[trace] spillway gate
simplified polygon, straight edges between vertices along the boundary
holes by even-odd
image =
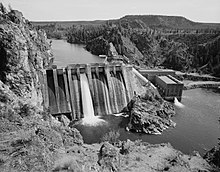
[[[109,64],[101,63],[99,64],[71,64],[64,68],[59,69],[55,68],[48,69],[44,71],[43,76],[43,94],[44,104],[46,108],[49,108],[49,110],[52,115],[63,114],[70,114],[72,120],[76,120],[84,117],[84,113],[85,109],[83,109],[82,104],[82,82],[80,82],[82,74],[86,75],[87,81],[89,85],[90,94],[92,99],[94,111],[95,115],[104,115],[118,113],[126,109],[133,96],[134,89],[130,81],[132,68],[131,66],[126,66],[120,63],[118,64]]]

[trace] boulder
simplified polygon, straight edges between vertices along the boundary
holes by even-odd
[[[119,171],[119,152],[118,148],[114,147],[114,146],[107,142],[105,142],[101,147],[99,153],[99,158],[98,163],[101,167],[103,169],[108,169],[110,171]]]
[[[60,120],[63,125],[67,127],[69,126],[70,122],[70,121],[66,115],[61,115],[61,116]]]
[[[83,140],[82,136],[78,130],[74,128],[65,128],[60,132],[62,133],[62,137],[63,141],[65,147],[70,147],[76,145],[76,144],[81,145],[83,144]]]
[[[123,141],[121,145],[120,153],[124,155],[128,154],[132,151],[132,147],[136,145],[134,145],[134,142],[133,142],[128,139],[127,141]]]
[[[128,130],[141,133],[152,134],[161,134],[163,130],[167,129],[169,127],[175,127],[175,123],[170,119],[175,113],[174,108],[172,104],[161,99],[156,99],[154,95],[153,94],[149,96],[149,94],[144,94],[140,96],[139,96],[134,99],[133,108],[132,106],[130,117],[130,121],[127,128]]]

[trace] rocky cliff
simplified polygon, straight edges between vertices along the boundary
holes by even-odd
[[[67,146],[78,144],[82,144],[82,138],[78,131],[74,129],[69,129],[56,120],[48,113],[46,109],[43,109],[41,87],[40,79],[42,70],[49,66],[52,60],[51,49],[47,41],[46,36],[44,31],[35,29],[30,25],[29,21],[24,18],[21,12],[14,10],[7,11],[0,2],[0,87],[0,171],[5,171],[9,172],[14,171],[52,171],[54,162],[60,151]]]
[[[40,107],[42,103],[42,97],[40,87],[39,73],[52,62],[52,58],[51,49],[49,44],[46,40],[46,36],[45,31],[33,29],[28,20],[23,17],[21,12],[14,10],[8,12],[2,7],[3,10],[0,11],[0,22],[1,20],[0,29],[0,61],[1,59],[0,68],[0,80],[10,88],[16,95],[21,97],[27,101],[31,103]]]
[[[130,121],[127,128],[129,131],[138,132],[136,133],[155,134],[160,134],[166,129],[170,127],[175,127],[176,124],[170,119],[171,117],[175,115],[175,113],[174,108],[172,104],[163,100],[160,96],[152,94],[148,92],[137,97],[135,99],[131,109],[130,116]]]

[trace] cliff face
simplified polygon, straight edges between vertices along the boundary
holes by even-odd
[[[0,171],[5,172],[18,171],[52,171],[53,165],[55,160],[59,154],[59,149],[65,149],[65,146],[69,146],[77,144],[82,144],[82,138],[79,132],[75,129],[71,129],[66,127],[61,123],[56,120],[45,110],[43,111],[41,87],[40,82],[41,72],[52,62],[52,57],[50,45],[47,42],[45,32],[34,30],[27,20],[23,17],[21,13],[15,10],[7,11],[0,2]]]
[[[32,28],[29,22],[22,15],[19,11],[13,10],[9,12],[2,10],[0,13],[0,62],[0,80],[10,88],[16,95],[25,99],[32,104],[40,107],[42,102],[42,97],[40,87],[39,78],[38,74],[47,66],[51,63],[52,57],[50,46],[46,39],[46,34],[40,30],[38,31]]]
[[[88,41],[83,43],[86,43],[86,49],[92,53],[93,54],[98,55],[102,54],[107,55],[108,57],[112,57],[111,46],[113,46],[116,51],[115,55],[116,54],[115,58],[122,58],[125,62],[134,64],[139,66],[143,66],[143,62],[142,64],[141,61],[144,57],[142,54],[132,41],[125,35],[120,32],[117,27],[102,27],[98,30],[102,30],[102,32],[98,31],[94,31],[94,34],[91,35],[102,35],[96,38],[90,39],[88,34]],[[85,39],[85,37],[81,37],[83,38],[77,38],[80,39]],[[77,42],[73,42],[71,43],[75,43]]]

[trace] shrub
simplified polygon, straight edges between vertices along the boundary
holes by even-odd
[[[106,141],[114,145],[115,144],[119,141],[120,134],[119,131],[115,131],[113,130],[107,133],[101,138],[101,142],[105,142]]]

